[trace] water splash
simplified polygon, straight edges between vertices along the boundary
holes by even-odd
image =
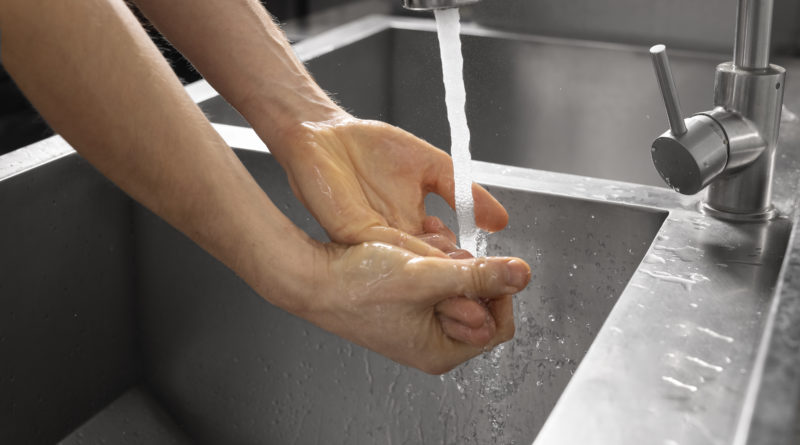
[[[680,284],[687,290],[692,290],[693,285],[706,281],[710,281],[708,277],[698,273],[692,273],[687,277],[672,274],[662,271],[652,271],[644,269],[640,269],[641,272],[654,278],[664,281]]]
[[[666,376],[662,376],[662,380],[667,383],[675,387],[686,390],[693,393],[697,391],[699,387],[684,383],[672,377]]]
[[[711,364],[703,360],[696,357],[690,356],[686,356],[686,360],[694,363],[701,367],[712,370],[720,374],[724,369],[723,367],[716,365]]]
[[[651,253],[645,257],[644,262],[650,264],[666,264],[666,260],[664,258],[653,253]]]
[[[800,118],[798,118],[798,115],[789,109],[784,105],[782,108],[781,122],[790,123],[792,123],[800,121]]]
[[[451,155],[453,159],[456,209],[459,228],[459,238],[461,247],[476,256],[486,256],[486,237],[475,225],[474,204],[472,193],[472,166],[470,150],[470,134],[465,110],[466,96],[463,75],[463,61],[460,36],[460,16],[458,8],[435,10],[435,14],[441,55],[446,105],[451,135]]]
[[[694,262],[700,260],[704,255],[704,250],[691,246],[678,247],[680,248],[657,245],[653,248],[659,251],[668,252],[682,261],[687,262]]]
[[[718,333],[708,328],[704,327],[696,327],[697,330],[714,338],[724,341],[728,343],[734,343],[734,338],[724,335]]]

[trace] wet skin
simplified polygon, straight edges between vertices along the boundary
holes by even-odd
[[[121,0],[90,0],[69,3],[38,0],[6,0],[0,3],[0,28],[4,66],[49,124],[104,175],[229,267],[267,301],[394,360],[433,373],[443,372],[509,338],[514,333],[510,295],[524,288],[531,274],[523,260],[506,258],[462,259],[465,253],[455,250],[453,232],[424,214],[423,198],[427,192],[439,193],[452,204],[452,166],[448,156],[415,137],[389,125],[352,118],[328,98],[293,55],[287,40],[256,0],[141,0],[137,2],[160,29],[252,124],[288,172],[294,190],[336,242],[325,245],[312,240],[278,210],[194,104],[128,8]],[[497,231],[506,224],[506,212],[484,189],[474,187],[479,226]]]

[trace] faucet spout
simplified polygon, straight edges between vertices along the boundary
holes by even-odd
[[[403,0],[403,7],[410,10],[426,11],[430,10],[454,8],[470,5],[478,2],[481,0]]]

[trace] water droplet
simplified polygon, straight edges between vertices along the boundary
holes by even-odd
[[[686,384],[672,377],[666,376],[662,376],[662,380],[667,383],[675,387],[686,390],[693,393],[697,391],[699,387],[692,385]]]
[[[724,369],[720,366],[711,364],[703,360],[696,357],[690,356],[686,356],[686,360],[696,364],[703,368],[712,370],[720,374]]]
[[[704,327],[696,327],[697,331],[701,332],[710,336],[728,343],[734,343],[734,338],[718,333],[708,328]]]

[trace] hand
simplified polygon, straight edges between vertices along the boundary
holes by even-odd
[[[370,241],[381,241],[403,247],[409,247],[418,253],[428,249],[427,255],[444,256],[439,252],[426,246],[419,240],[408,235],[423,235],[425,218],[424,198],[428,192],[440,194],[453,208],[455,204],[452,160],[447,154],[424,141],[398,128],[381,122],[360,120],[344,114],[340,117],[324,122],[306,122],[284,131],[272,152],[287,172],[293,191],[325,229],[333,241],[345,244],[354,244]],[[503,207],[482,187],[473,183],[476,221],[478,226],[491,232],[501,230],[507,224],[508,216]]]
[[[476,346],[485,345],[496,333],[496,323],[488,307],[488,301],[481,299],[473,299],[462,296],[454,296],[438,303],[436,307],[437,313],[445,333],[450,337],[456,340]],[[456,235],[436,217],[429,216],[425,220],[423,226],[424,234],[419,236],[420,239],[443,252],[453,259],[469,259],[474,257],[470,252],[458,248]]]
[[[424,198],[429,191],[439,193],[454,207],[452,159],[442,151],[406,132],[385,123],[359,120],[345,114],[322,123],[304,123],[284,132],[283,143],[273,147],[272,152],[285,168],[294,192],[327,231],[332,240],[346,244],[374,241],[380,241],[406,248],[419,255],[458,258],[471,258],[468,252],[458,249],[456,236],[437,218],[425,215]],[[435,306],[443,328],[453,340],[481,346],[496,334],[496,323],[482,301],[454,295]],[[473,184],[477,224],[486,230],[497,231],[507,224],[508,216],[502,206],[482,187]]]
[[[511,258],[486,258],[457,260],[419,256],[407,250],[383,243],[373,242],[348,247],[332,244],[326,245],[315,269],[323,272],[316,283],[316,292],[310,302],[297,314],[325,329],[401,363],[435,374],[444,373],[471,357],[512,338],[514,330],[512,300],[510,295],[524,288],[530,277],[530,269],[522,260]],[[445,333],[448,322],[441,318],[437,308],[458,294],[474,299],[484,299],[495,328],[491,337],[470,343],[455,340]]]

